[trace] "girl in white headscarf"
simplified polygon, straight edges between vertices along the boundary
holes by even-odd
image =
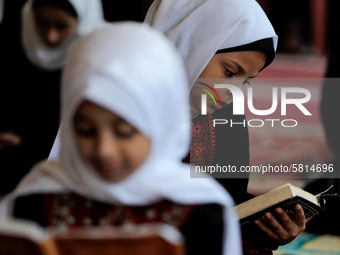
[[[124,22],[108,25],[80,39],[71,47],[66,59],[62,83],[62,110],[63,124],[60,131],[61,147],[59,160],[55,161],[43,162],[35,167],[31,172],[3,202],[0,207],[2,215],[12,215],[16,217],[33,220],[44,226],[54,226],[109,225],[118,226],[151,222],[160,222],[173,225],[182,231],[184,235],[188,254],[241,254],[241,246],[239,226],[233,209],[234,203],[229,194],[212,178],[190,178],[189,166],[181,162],[188,149],[190,137],[190,114],[188,100],[188,85],[183,62],[176,49],[162,34],[145,24],[130,22]]]
[[[2,163],[2,169],[7,172],[6,176],[0,180],[0,195],[10,192],[35,163],[46,158],[49,153],[59,126],[60,86],[61,69],[67,50],[77,37],[85,34],[105,24],[102,7],[101,0],[27,0],[21,11],[21,28],[12,27],[10,35],[4,39],[6,47],[1,47],[7,51],[2,53],[2,61],[6,63],[3,67],[3,79],[8,81],[8,84],[3,83],[0,101],[1,116],[0,141],[0,159]],[[12,34],[16,28],[21,36],[16,40]]]
[[[87,33],[104,24],[103,12],[101,2],[97,0],[28,0],[24,6],[22,12],[22,41],[25,52],[30,61],[41,68],[51,70],[61,68],[61,66],[67,50],[71,43],[79,36]],[[47,20],[43,19],[46,14],[42,13],[47,10],[46,8],[53,9],[66,17],[66,21],[52,24],[53,20]],[[44,8],[46,9],[40,10],[38,9]]]
[[[232,166],[238,168],[249,165],[249,142],[247,125],[241,126],[245,119],[244,115],[233,116],[232,111],[232,94],[224,89],[211,89],[215,83],[230,84],[240,87],[254,77],[274,60],[278,38],[268,18],[258,3],[254,0],[155,0],[146,15],[145,22],[164,33],[177,47],[184,61],[189,79],[192,126],[193,126],[190,152],[184,161],[195,165],[228,167]],[[268,214],[268,225],[258,222],[261,231],[255,233],[244,231],[244,254],[272,254],[271,250],[289,242],[302,232],[306,222],[302,208],[297,206],[296,211],[297,215],[295,219],[291,220],[286,213],[279,209],[279,220]],[[238,174],[237,172],[218,175],[218,180],[231,194],[238,204],[254,196],[247,193],[249,173]],[[210,89],[215,102],[209,96],[206,108],[207,115],[200,115],[201,109],[201,95]],[[213,119],[226,119],[238,124],[233,126],[227,125],[221,125],[213,126]]]

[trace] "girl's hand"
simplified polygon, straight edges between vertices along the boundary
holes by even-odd
[[[0,133],[0,149],[4,149],[4,148],[16,146],[20,145],[21,141],[21,137],[11,132],[3,132],[5,133]]]
[[[265,213],[265,219],[266,219],[265,223],[259,220],[254,221],[258,226],[264,233],[267,236],[272,240],[279,246],[284,245],[290,242],[296,238],[299,234],[305,230],[307,221],[302,207],[301,205],[297,204],[294,209],[296,214],[295,218],[291,219],[287,213],[281,208],[276,208],[275,211],[277,217],[275,219],[274,215],[268,212]],[[310,220],[310,218],[307,219]]]

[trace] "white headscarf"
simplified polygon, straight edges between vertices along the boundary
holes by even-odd
[[[273,38],[274,51],[277,46],[277,36],[271,24],[263,10],[255,0],[155,0],[148,11],[144,22],[149,24],[163,33],[175,44],[184,60],[191,88],[199,76],[205,68],[217,50],[225,49],[243,45],[262,39],[269,38]]]
[[[233,209],[234,203],[231,197],[217,181],[211,178],[190,178],[190,167],[181,161],[188,151],[190,136],[190,123],[189,104],[187,98],[188,90],[187,79],[183,62],[175,47],[162,34],[143,23],[122,22],[108,25],[82,38],[72,45],[66,59],[62,83],[62,108],[63,124],[60,130],[61,148],[60,162],[52,161],[40,164],[25,178],[10,197],[37,192],[59,192],[70,190],[94,199],[114,204],[145,205],[163,199],[185,204],[198,204],[217,203],[224,207],[224,254],[241,254],[241,246],[239,224]],[[91,166],[83,162],[76,146],[72,122],[75,111],[81,102],[86,99],[93,102],[121,116],[151,139],[151,151],[146,161],[131,175],[127,179],[115,184],[107,183],[97,176]]]
[[[105,24],[101,0],[69,0],[70,3],[74,8],[78,16],[78,26],[75,33],[70,36],[56,48],[49,48],[41,41],[37,33],[34,18],[34,12],[32,6],[33,0],[28,0],[23,7],[21,15],[22,15],[22,42],[25,53],[29,60],[37,66],[49,70],[55,70],[61,68],[67,49],[78,36],[85,34]]]

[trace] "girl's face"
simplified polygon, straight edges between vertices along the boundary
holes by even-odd
[[[47,47],[53,48],[57,47],[66,39],[77,30],[78,22],[76,18],[61,9],[48,6],[39,6],[35,11],[35,22],[38,34],[40,38]]]
[[[150,139],[141,133],[135,128],[119,116],[91,102],[86,101],[80,105],[76,112],[73,121],[76,142],[81,155],[95,170],[102,179],[113,183],[121,181],[128,177],[131,174],[145,161],[149,154],[151,145]]]
[[[266,62],[266,56],[264,52],[258,51],[239,51],[241,52],[216,53],[201,74],[198,81],[202,78],[211,78],[211,82],[210,86],[214,87],[213,79],[228,79],[228,83],[236,86],[240,88],[252,78],[255,78]],[[201,109],[201,95],[207,93],[202,90],[202,86],[200,83],[196,82],[190,92],[190,100],[193,107],[195,107],[199,112]],[[228,89],[216,89],[216,91],[220,96],[223,106],[232,102],[232,95]],[[211,113],[221,108],[220,104],[215,104],[212,98],[207,97],[207,114]],[[214,99],[218,101],[218,98]]]

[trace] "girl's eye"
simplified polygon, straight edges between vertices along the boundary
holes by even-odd
[[[225,75],[229,78],[235,77],[236,75],[236,73],[231,70],[227,68],[223,69],[225,70]]]
[[[94,126],[81,115],[79,114],[74,115],[73,124],[74,130],[76,135],[84,137],[90,137],[95,135],[96,134],[96,130]]]
[[[68,24],[60,23],[59,23],[55,25],[56,29],[60,31],[67,29],[69,26]]]
[[[137,132],[137,130],[132,126],[126,123],[120,123],[114,127],[114,132],[117,136],[118,138],[123,139],[128,139],[135,135]]]
[[[75,132],[78,136],[89,137],[93,136],[97,133],[96,132],[95,128],[90,127],[86,126],[82,126],[81,124],[75,124]]]
[[[47,29],[49,26],[49,24],[43,20],[36,19],[36,25],[38,29]]]

